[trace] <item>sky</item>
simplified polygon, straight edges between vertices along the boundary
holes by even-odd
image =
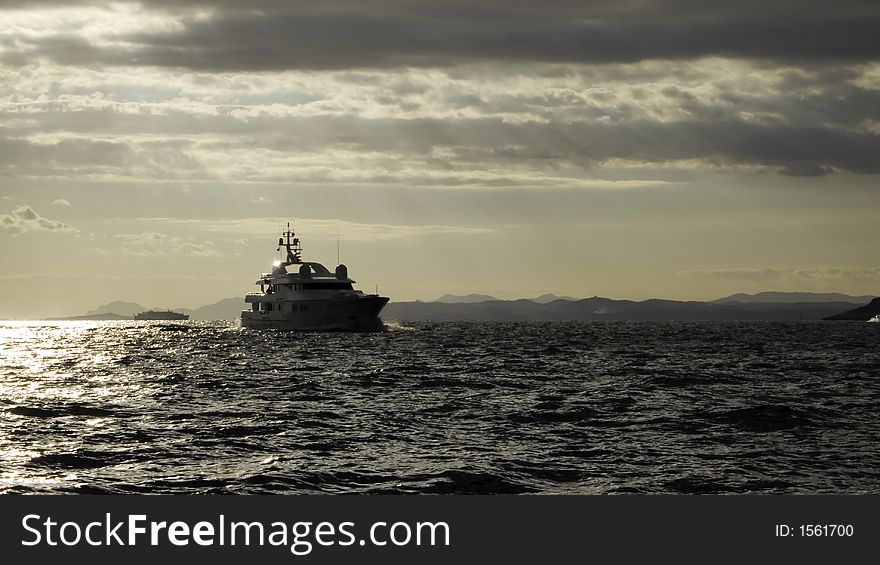
[[[0,0],[0,319],[76,315],[117,299],[152,307],[196,307],[248,292],[274,259],[280,229],[290,220],[303,242],[305,258],[334,266],[338,255],[360,287],[402,301],[476,292],[507,299],[551,293],[576,297],[706,299],[767,290],[880,294],[880,185],[880,3],[869,1],[566,1],[469,0],[171,1],[142,2]]]

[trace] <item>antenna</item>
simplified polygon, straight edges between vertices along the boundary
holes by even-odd
[[[336,224],[336,233],[337,261],[337,265],[340,264],[340,250],[339,229],[339,221],[337,217]]]
[[[278,246],[276,250],[278,253],[279,261],[281,258],[281,249],[283,245],[283,238],[279,238],[278,242]],[[281,232],[283,236],[283,220],[280,218],[278,218],[278,232]]]
[[[286,230],[282,232],[282,237],[279,238],[278,243],[278,251],[280,252],[283,247],[286,251],[286,260],[287,264],[298,264],[302,262],[301,257],[302,249],[300,243],[299,238],[295,237],[295,234],[288,221]]]

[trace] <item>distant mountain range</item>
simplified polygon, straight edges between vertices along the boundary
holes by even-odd
[[[432,302],[439,303],[474,303],[497,300],[496,298],[488,295],[477,294],[459,295],[445,294]]]
[[[767,291],[754,294],[739,293],[711,301],[715,303],[738,302],[748,303],[757,302],[766,303],[773,302],[784,303],[817,302],[846,302],[856,304],[865,304],[874,298],[873,296],[856,296],[838,293],[793,292]],[[480,294],[456,295],[446,294],[431,302],[444,303],[474,303],[500,300],[492,296]],[[538,303],[549,303],[557,300],[576,301],[581,299],[565,296],[560,296],[553,294],[544,294],[528,300]]]
[[[758,320],[798,320],[847,319],[856,320],[867,319],[880,312],[880,299],[833,293],[764,292],[756,294],[736,294],[710,302],[662,300],[629,301],[597,297],[578,299],[546,294],[533,299],[499,300],[487,295],[474,294],[463,296],[445,295],[432,302],[390,302],[382,312],[382,318],[388,320],[482,320],[513,321],[522,320],[679,320],[683,321]],[[179,308],[174,311],[190,314],[190,320],[237,320],[245,304],[241,297],[224,299],[196,309]],[[131,319],[134,314],[148,309],[136,303],[118,301],[102,305],[82,316],[64,319]],[[868,304],[861,308],[852,309],[854,304]]]
[[[174,311],[189,314],[191,320],[233,320],[238,319],[241,311],[246,305],[242,297],[224,299],[214,303],[194,309],[182,308],[173,309]],[[85,320],[89,319],[96,320],[132,319],[135,314],[152,309],[163,310],[167,307],[146,308],[139,304],[130,302],[117,301],[102,305],[82,316],[63,318],[70,320]]]
[[[232,298],[227,298],[214,303],[191,310],[189,309],[179,309],[178,311],[189,314],[191,319],[198,320],[235,320],[239,319],[241,311],[245,308],[246,304],[241,296]]]
[[[48,318],[51,320],[84,321],[94,321],[117,320],[132,320],[134,316],[129,316],[121,315],[110,312],[111,313],[96,313],[79,316],[66,317],[62,318]]]
[[[445,294],[432,302],[438,303],[475,303],[489,301],[497,301],[498,299],[489,295],[476,294],[460,295]],[[559,300],[564,300],[573,301],[578,299],[566,296],[558,296],[554,294],[544,294],[540,296],[529,300],[538,303],[547,303]]]
[[[137,303],[120,301],[116,301],[108,304],[100,305],[96,309],[88,311],[86,316],[96,316],[109,314],[113,314],[124,317],[132,317],[137,313],[144,311],[147,309]]]
[[[733,302],[725,303],[663,300],[655,299],[642,301],[614,300],[606,298],[595,297],[575,301],[559,300],[543,304],[527,299],[507,301],[498,300],[475,303],[401,302],[388,304],[382,314],[383,319],[412,320],[550,321],[579,320],[626,320],[687,321],[758,320],[776,321],[819,320],[833,316],[852,307],[852,303],[839,301],[829,302]]]
[[[747,303],[758,302],[768,303],[769,302],[787,303],[828,302],[847,302],[857,304],[866,304],[874,298],[873,296],[854,296],[838,293],[789,292],[779,292],[772,291],[753,294],[738,293],[713,301],[716,303],[739,302]]]
[[[828,317],[829,320],[842,320],[865,321],[875,316],[880,315],[880,298],[875,298],[868,304],[839,314]]]
[[[535,298],[529,299],[534,302],[544,304],[553,302],[558,300],[573,301],[579,300],[578,299],[566,296],[558,296],[554,294],[543,294]]]

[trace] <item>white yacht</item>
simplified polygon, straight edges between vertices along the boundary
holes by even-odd
[[[375,330],[383,328],[378,315],[390,298],[353,289],[354,280],[349,279],[346,265],[339,264],[332,274],[322,263],[302,261],[300,242],[288,222],[287,229],[278,240],[278,250],[286,249],[286,261],[274,261],[271,273],[264,273],[256,283],[260,288],[260,292],[248,293],[244,299],[252,308],[241,312],[241,325],[246,328],[304,330]]]
[[[188,320],[190,316],[186,314],[176,312],[166,309],[165,311],[155,310],[151,310],[138,313],[134,315],[134,320]]]

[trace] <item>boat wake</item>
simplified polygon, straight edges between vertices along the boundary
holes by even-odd
[[[415,331],[416,327],[405,325],[401,322],[397,321],[383,321],[384,331],[388,332],[407,331]]]

